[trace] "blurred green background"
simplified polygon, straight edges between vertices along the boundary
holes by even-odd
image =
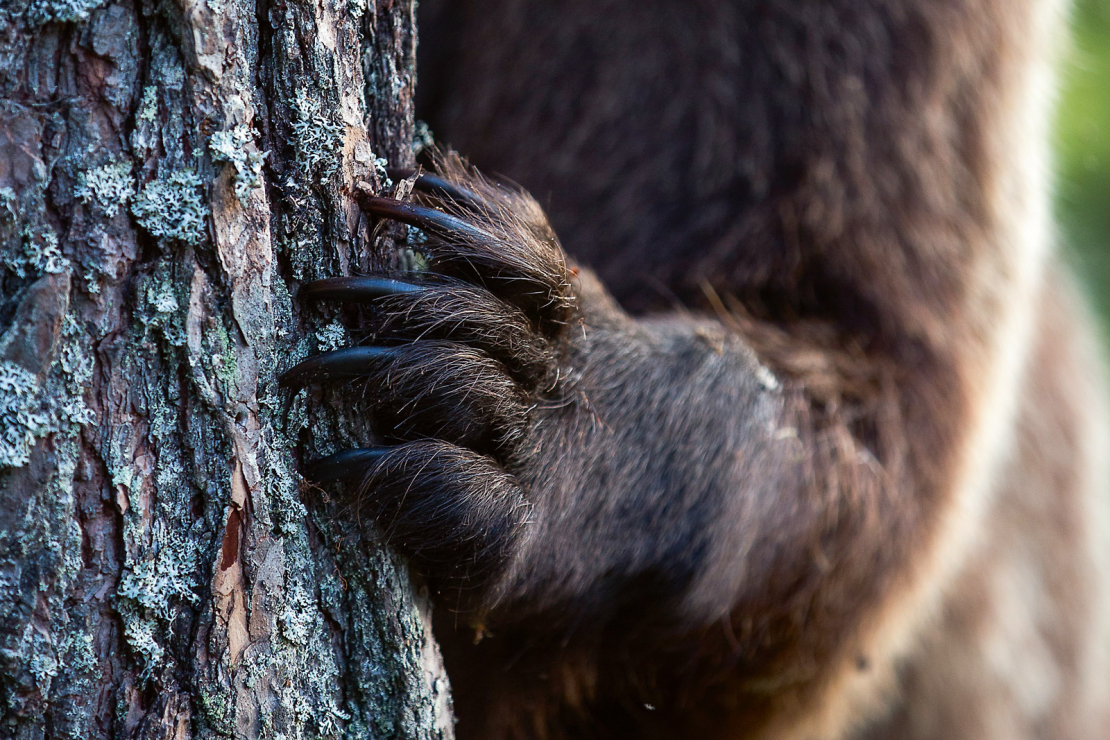
[[[1073,43],[1062,70],[1062,90],[1057,124],[1058,178],[1056,197],[1057,217],[1065,240],[1071,246],[1072,260],[1100,311],[1105,336],[1110,337],[1110,0],[1078,0],[1073,15]]]

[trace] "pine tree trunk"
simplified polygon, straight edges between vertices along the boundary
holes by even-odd
[[[382,165],[411,165],[415,35],[413,0],[230,0],[0,0],[0,524],[0,738],[55,738],[444,738],[452,736],[448,689],[424,607],[398,560],[355,531],[298,472],[301,461],[370,440],[365,423],[345,412],[334,391],[285,389],[276,378],[295,361],[349,340],[335,307],[301,305],[296,286],[303,280],[358,271],[399,257],[391,231],[370,233],[350,194],[361,181],[380,191],[391,188]]]

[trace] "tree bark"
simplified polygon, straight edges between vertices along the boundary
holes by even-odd
[[[400,258],[402,229],[369,231],[350,194],[360,181],[386,193],[407,183],[389,183],[383,165],[411,166],[415,37],[413,0],[0,0],[0,492],[0,737],[121,738],[264,737],[448,738],[452,735],[449,693],[424,606],[397,557],[376,547],[298,475],[299,462],[371,440],[367,426],[329,391],[284,389],[276,378],[297,360],[351,340],[335,307],[302,306],[295,298],[299,281],[361,270]]]

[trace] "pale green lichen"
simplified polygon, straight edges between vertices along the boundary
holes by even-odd
[[[392,188],[394,185],[393,181],[388,174],[388,160],[383,157],[375,157],[373,159],[373,164],[377,178],[382,183],[385,188]]]
[[[159,541],[163,543],[152,559],[136,563],[123,573],[116,593],[120,598],[131,600],[137,607],[145,609],[158,618],[164,620],[172,620],[174,607],[179,601],[196,602],[198,597],[192,591],[191,575],[197,565],[194,551],[179,542],[169,543],[170,537],[164,531],[159,534]]]
[[[4,256],[4,264],[20,278],[34,277],[49,273],[61,273],[68,269],[70,263],[61,252],[57,236],[51,228],[44,226],[42,232],[36,234],[30,225],[25,225],[21,233],[22,241],[22,250],[17,253],[9,253]]]
[[[262,169],[269,152],[248,151],[248,147],[253,143],[253,135],[250,127],[245,124],[240,124],[228,131],[214,133],[209,143],[209,148],[215,161],[233,164],[236,171],[234,190],[239,202],[244,203],[252,191],[262,187]]]
[[[69,267],[69,261],[61,252],[57,236],[52,230],[46,230],[41,235],[42,242],[40,246],[35,242],[37,249],[32,250],[31,262],[40,273],[59,274],[66,271]],[[34,242],[31,238],[28,242]]]
[[[41,26],[51,22],[70,23],[84,22],[88,19],[92,11],[103,6],[107,0],[33,0],[25,5],[24,18],[33,27]]]
[[[424,245],[429,241],[425,231],[416,226],[408,225],[406,232],[406,243],[411,247],[417,248]]]
[[[88,338],[87,334],[73,317],[67,314],[63,320],[61,335],[62,340],[55,363],[60,372],[61,384],[59,392],[50,394],[53,399],[51,414],[53,427],[58,430],[74,433],[82,426],[92,424],[96,417],[84,402],[84,394],[92,379],[94,366],[93,360],[84,345]]]
[[[52,645],[48,637],[40,632],[33,623],[29,623],[24,627],[23,644],[30,648],[29,653],[28,667],[35,678],[36,684],[47,694],[53,679],[58,675],[59,665]]]
[[[319,351],[323,352],[335,350],[345,346],[347,339],[347,332],[343,324],[338,321],[334,321],[317,330],[317,335]]]
[[[141,320],[149,329],[158,329],[170,346],[183,348],[187,343],[184,323],[185,317],[177,292],[183,288],[175,280],[172,271],[164,264],[140,285],[138,293],[149,310],[140,312]]]
[[[130,552],[116,592],[119,613],[124,625],[124,634],[129,646],[143,658],[146,676],[162,667],[165,654],[161,636],[168,635],[181,605],[198,603],[199,598],[195,592],[199,556],[197,544],[189,542],[180,528],[174,526],[164,512],[160,511],[148,535],[154,546],[144,549],[137,561]],[[161,495],[175,491],[186,471],[174,461],[166,466],[160,459],[156,477],[157,487]],[[133,511],[125,519],[125,534],[131,542],[142,536],[138,518]]]
[[[172,292],[165,290],[161,292],[152,292],[150,298],[152,307],[159,314],[174,314],[180,307],[176,297]],[[161,285],[160,288],[166,288],[166,285]]]
[[[21,510],[8,512],[11,522],[21,522],[18,532],[20,551],[26,553],[26,561],[41,564],[32,570],[23,569],[18,587],[22,593],[11,593],[5,579],[0,578],[0,599],[9,605],[31,596],[36,617],[19,621],[18,634],[14,630],[0,660],[8,670],[13,665],[20,666],[18,673],[27,677],[25,685],[52,705],[53,737],[74,739],[92,736],[87,717],[69,697],[93,695],[92,675],[100,676],[99,665],[88,619],[88,601],[69,599],[82,570],[82,530],[78,519],[74,482],[80,447],[78,428],[65,424],[66,408],[80,401],[80,393],[88,388],[84,349],[90,342],[87,332],[76,332],[76,323],[66,316],[51,367],[37,393],[44,406],[37,412],[44,436],[50,434],[52,473],[38,484],[33,483],[12,501]],[[76,391],[73,387],[83,381],[87,386]],[[29,385],[29,378],[23,376],[24,385]]]
[[[181,371],[180,353],[174,349],[184,343],[184,287],[175,281],[172,263],[160,259],[152,273],[140,277],[136,289],[140,353],[126,357],[119,370],[127,375],[140,364],[132,397],[147,421],[142,430],[123,422],[111,431],[105,462],[114,484],[121,490],[122,538],[125,548],[123,568],[115,593],[124,639],[143,667],[143,681],[171,667],[176,656],[170,648],[175,622],[181,619],[182,611],[198,602],[199,575],[208,561],[205,539],[194,530],[190,504],[202,489],[190,456],[195,454],[207,460],[227,459],[227,452],[218,440],[207,440],[197,428],[181,429],[181,390],[175,379]],[[155,450],[153,475],[126,471],[134,466],[135,437],[142,436],[144,444]],[[155,494],[145,499],[139,493],[148,487]],[[149,364],[158,362],[160,371],[151,371]]]
[[[234,346],[226,327],[220,322],[216,322],[212,328],[204,333],[204,341],[206,353],[206,358],[210,368],[210,374],[215,375],[225,393],[233,395],[239,378],[239,374]]]
[[[312,635],[314,626],[316,622],[315,604],[309,593],[298,584],[290,587],[286,595],[284,605],[279,617],[283,636],[290,642],[296,645],[306,645]]]
[[[135,199],[130,209],[141,226],[154,236],[163,239],[181,241],[194,247],[205,241],[207,234],[206,224],[209,210],[200,191],[203,182],[192,169],[182,169],[171,174],[164,179],[157,179],[146,185]]]
[[[95,644],[93,636],[86,632],[79,632],[75,630],[63,634],[58,652],[64,657],[66,667],[76,673],[91,673],[99,669],[99,662],[95,650]]]
[[[157,640],[154,633],[156,625],[150,622],[135,617],[127,613],[126,605],[121,605],[120,613],[124,623],[124,636],[131,648],[143,657],[146,667],[144,671],[144,677],[163,661],[164,650]]]
[[[118,212],[134,195],[134,181],[132,175],[132,163],[122,158],[118,160],[113,160],[97,168],[88,171],[78,176],[77,184],[74,192],[85,204],[96,203],[110,219],[114,217]]]
[[[412,148],[414,155],[418,155],[435,145],[434,136],[427,123],[421,120],[416,120],[414,127],[414,131],[412,143]]]
[[[339,171],[342,154],[344,127],[326,114],[317,100],[309,97],[304,90],[298,90],[293,101],[296,120],[292,123],[298,162],[310,176],[315,177],[319,184],[324,184]]]
[[[157,120],[158,109],[157,88],[153,85],[149,85],[144,87],[137,116],[137,120],[153,123]]]
[[[91,265],[86,267],[81,276],[84,281],[84,286],[87,293],[95,295],[101,292],[100,280],[101,276],[95,265]]]
[[[296,534],[303,525],[304,518],[307,514],[307,510],[301,498],[298,484],[299,478],[290,467],[287,457],[282,457],[275,447],[273,454],[267,449],[266,459],[271,476],[265,480],[266,493],[274,503],[275,515],[273,523],[275,530],[283,534]]]
[[[264,681],[268,675],[297,677],[296,682],[284,681],[279,683],[277,706],[259,713],[264,735],[277,735],[273,720],[288,712],[292,720],[284,725],[303,729],[303,733],[291,737],[343,738],[342,725],[350,716],[339,707],[340,696],[337,691],[338,669],[333,661],[313,658],[330,647],[330,634],[313,593],[313,568],[305,570],[298,568],[287,570],[285,577],[265,598],[272,599],[268,607],[278,618],[279,632],[271,634],[270,647],[271,652],[264,662],[251,666],[251,672]],[[310,564],[313,556],[302,529],[284,540],[284,553],[287,563]]]
[[[19,214],[19,200],[13,189],[9,187],[0,187],[0,222],[14,222],[17,218]]]
[[[46,434],[49,429],[49,415],[41,411],[40,387],[34,374],[11,361],[0,361],[0,468],[18,468],[27,464],[36,439]]]

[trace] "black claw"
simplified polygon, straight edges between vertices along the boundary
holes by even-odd
[[[298,364],[281,375],[280,383],[290,385],[300,385],[316,380],[349,377],[359,377],[367,374],[368,366],[395,357],[401,349],[397,347],[364,346],[338,350],[314,356]]]
[[[335,277],[315,281],[305,284],[301,289],[300,295],[307,298],[317,299],[362,302],[370,302],[381,297],[410,293],[418,293],[426,288],[420,285],[390,278],[378,277]]]
[[[473,192],[463,187],[448,181],[438,176],[426,173],[420,173],[415,183],[415,189],[451,200],[459,204],[478,209],[483,209],[483,200]],[[415,170],[399,169],[388,169],[387,174],[393,179],[406,179],[414,174]]]
[[[361,194],[359,200],[361,207],[365,210],[378,216],[390,218],[400,222],[442,235],[461,234],[475,241],[487,241],[492,239],[492,235],[460,218],[434,209],[414,204],[376,196]]]
[[[334,454],[313,462],[306,466],[306,476],[311,480],[319,482],[330,482],[365,473],[368,468],[387,454],[393,448],[387,447],[373,447],[347,450]]]

